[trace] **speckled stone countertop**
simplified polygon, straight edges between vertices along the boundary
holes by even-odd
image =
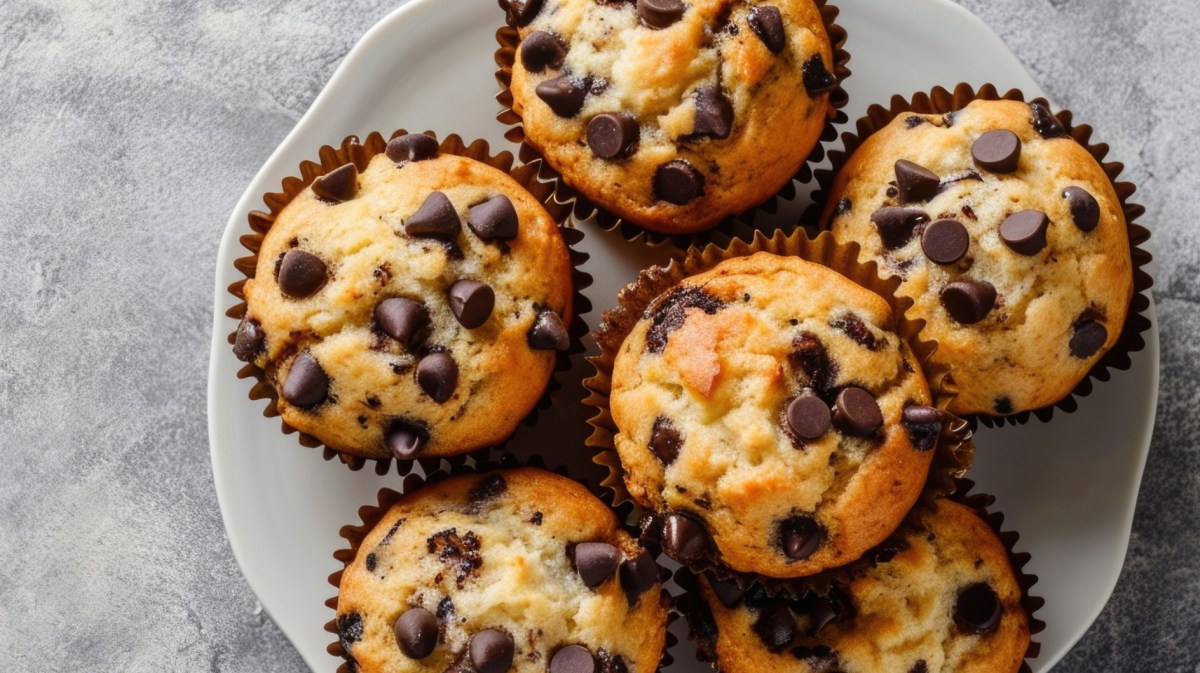
[[[207,446],[205,399],[214,263],[222,227],[245,185],[304,112],[352,44],[397,2],[282,1],[131,3],[120,0],[6,0],[0,3],[0,226],[4,249],[0,273],[0,438],[7,471],[0,490],[0,671],[299,671],[304,663],[258,606],[231,554],[218,510]],[[961,0],[1005,40],[1056,101],[1099,129],[1140,189],[1153,239],[1162,345],[1162,385],[1157,428],[1143,484],[1127,563],[1115,594],[1098,622],[1056,671],[1200,673],[1200,341],[1200,228],[1193,210],[1200,178],[1200,52],[1200,8],[1191,0]]]

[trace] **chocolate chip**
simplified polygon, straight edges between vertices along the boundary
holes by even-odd
[[[941,410],[932,407],[919,405],[911,405],[904,408],[902,415],[902,423],[908,432],[910,441],[917,450],[924,451],[930,450],[935,447],[943,426],[945,415]]]
[[[836,77],[828,71],[820,54],[815,54],[804,63],[802,70],[802,78],[806,91],[810,98],[815,98],[828,93],[837,87],[838,81]]]
[[[468,211],[467,223],[469,228],[483,241],[510,240],[517,238],[519,222],[517,213],[510,199],[503,195],[497,195],[483,202],[470,207]]]
[[[374,318],[381,331],[410,349],[418,344],[426,334],[430,321],[429,313],[424,304],[411,298],[393,297],[382,300],[374,309]]]
[[[969,249],[970,239],[967,229],[961,222],[953,219],[943,219],[932,222],[924,228],[921,238],[922,249],[927,257],[935,263],[946,265],[956,263],[964,257]]]
[[[568,349],[570,345],[569,333],[561,318],[554,310],[544,309],[539,312],[527,334],[527,342],[532,349],[539,350],[553,350],[564,351]]]
[[[1022,145],[1018,136],[1010,131],[1001,129],[987,132],[977,138],[972,147],[972,155],[976,164],[981,168],[996,173],[1011,173],[1017,170],[1022,149]]]
[[[664,465],[669,465],[677,459],[683,442],[682,435],[668,418],[661,416],[655,418],[649,443],[649,448]]]
[[[1100,207],[1094,196],[1081,187],[1073,186],[1064,190],[1062,194],[1063,198],[1067,199],[1073,220],[1077,227],[1084,232],[1091,232],[1098,226],[1100,217]]]
[[[557,77],[546,80],[537,85],[535,93],[542,100],[560,117],[571,118],[578,114],[584,104],[590,84],[586,79],[581,79],[564,74]]]
[[[423,450],[427,442],[427,436],[421,429],[403,422],[396,422],[388,431],[385,438],[385,442],[392,455],[399,460],[408,461],[415,459]]]
[[[923,117],[912,115],[905,119],[904,124],[906,128],[911,130],[923,124],[928,122]]]
[[[1035,210],[1024,210],[1009,216],[1000,226],[1000,237],[1009,248],[1022,255],[1031,256],[1036,254],[1046,247],[1047,243],[1046,236],[1049,224],[1049,218],[1045,213]]]
[[[977,323],[985,318],[995,305],[997,297],[995,287],[987,281],[959,280],[949,284],[940,292],[940,302],[953,319],[964,325],[969,325]]]
[[[810,623],[809,632],[811,636],[817,637],[825,627],[837,620],[840,615],[838,608],[834,601],[827,597],[818,597],[812,604],[809,609]]]
[[[427,609],[418,607],[407,610],[399,616],[394,625],[394,631],[397,643],[404,654],[413,659],[422,659],[430,655],[436,647],[439,634],[439,625],[437,617]]]
[[[874,334],[858,316],[853,314],[846,314],[831,322],[830,326],[844,333],[860,345],[871,351],[877,351],[881,345],[881,340],[876,338]]]
[[[640,136],[640,128],[636,119],[631,115],[623,113],[602,113],[592,118],[587,127],[587,143],[595,155],[604,159],[614,159],[628,155]]]
[[[897,249],[907,244],[911,239],[917,227],[929,221],[929,216],[920,208],[884,207],[872,214],[870,219],[876,225],[885,248],[890,249]]]
[[[828,431],[831,421],[831,413],[829,408],[823,400],[811,393],[805,393],[793,399],[787,408],[786,415],[788,426],[793,434],[802,439],[811,440],[819,438]]]
[[[651,319],[651,324],[646,336],[647,350],[652,353],[661,353],[665,348],[669,335],[683,325],[688,309],[698,309],[708,315],[713,315],[724,308],[724,303],[700,287],[685,285],[670,289],[663,299],[658,300],[647,309],[645,317]]]
[[[575,545],[573,555],[576,570],[586,587],[593,588],[599,586],[612,577],[620,562],[621,552],[613,545],[601,542],[585,542]]]
[[[812,556],[820,546],[825,536],[823,528],[811,516],[794,516],[781,522],[779,529],[779,544],[783,552],[790,560],[804,560]]]
[[[704,525],[693,517],[682,513],[672,513],[667,516],[664,523],[664,550],[669,556],[678,561],[686,563],[692,563],[703,559],[707,551],[709,538]]]
[[[435,191],[425,200],[418,210],[405,221],[404,226],[406,233],[411,236],[420,237],[429,237],[450,240],[455,239],[461,230],[461,220],[455,208],[446,195],[439,191]]]
[[[901,203],[912,203],[926,201],[936,195],[941,182],[940,177],[931,171],[913,162],[901,159],[895,162],[894,168],[899,192],[899,199]]]
[[[1005,415],[1013,413],[1014,408],[1011,399],[1007,397],[996,397],[993,403],[994,412],[1001,415]]]
[[[644,551],[632,559],[627,559],[621,563],[619,574],[620,578],[620,583],[631,605],[635,603],[647,591],[657,585],[659,579],[657,566],[649,554]]]
[[[377,554],[374,552],[369,552],[365,558],[364,563],[365,568],[370,572],[374,572],[377,566]]]
[[[839,673],[838,658],[829,647],[821,645],[811,647],[799,646],[789,650],[793,656],[806,664],[810,673]]]
[[[477,328],[487,322],[493,310],[495,302],[495,293],[489,285],[481,282],[470,280],[458,280],[451,287],[448,294],[450,309],[460,324],[469,329]]]
[[[517,28],[525,26],[532,22],[542,8],[543,0],[503,0],[506,4],[506,20],[509,26]]]
[[[421,359],[416,370],[416,378],[421,389],[435,401],[440,404],[450,399],[457,385],[458,379],[458,368],[454,360],[448,352],[433,352]]]
[[[588,649],[580,645],[567,645],[556,652],[551,659],[549,669],[551,673],[596,673],[596,660]]]
[[[764,606],[753,626],[754,630],[769,650],[776,652],[786,648],[795,639],[797,632],[795,621],[786,603],[782,601],[773,601]]]
[[[439,147],[438,142],[432,137],[422,134],[406,134],[392,139],[388,142],[385,152],[387,157],[398,164],[425,160],[434,158],[438,155]]]
[[[818,337],[810,332],[802,332],[793,338],[792,351],[789,355],[789,360],[792,365],[807,375],[813,387],[822,395],[827,392],[836,374],[836,369],[829,357],[827,350]]]
[[[469,505],[468,509],[469,513],[479,513],[483,508],[499,499],[507,490],[507,482],[501,474],[492,474],[485,477],[472,487],[467,497]]]
[[[257,320],[243,318],[238,327],[233,347],[234,356],[245,362],[250,362],[263,351],[265,344],[265,334]]]
[[[922,659],[915,662],[911,669],[910,669],[908,673],[928,673],[928,669],[926,661]]]
[[[311,408],[325,401],[328,392],[329,378],[319,363],[307,350],[297,356],[293,361],[282,388],[283,397],[292,405],[303,408]]]
[[[786,37],[781,13],[778,7],[769,5],[760,5],[752,8],[749,13],[747,21],[751,29],[762,41],[771,53],[778,54],[784,47],[786,43]]]
[[[468,644],[468,650],[471,663],[478,673],[503,673],[511,667],[514,653],[514,642],[511,636],[504,632],[497,629],[488,629],[479,632],[472,636]]]
[[[720,602],[727,607],[732,608],[739,604],[746,592],[741,588],[733,580],[720,580],[710,579],[709,584],[713,592]]]
[[[315,255],[299,249],[292,249],[285,254],[278,269],[277,280],[281,291],[286,295],[293,298],[304,298],[313,294],[325,284],[327,277],[327,268],[325,263]]]
[[[456,611],[452,600],[449,596],[445,596],[438,603],[436,611],[437,618],[440,620],[444,620],[455,615]]]
[[[1069,343],[1070,352],[1073,356],[1083,359],[1089,358],[1101,349],[1108,341],[1108,332],[1104,325],[1094,320],[1088,319],[1083,319],[1073,325],[1073,333]]]
[[[653,179],[653,189],[657,198],[675,205],[685,205],[699,197],[703,193],[704,176],[685,159],[675,159],[658,166]]]
[[[993,589],[987,583],[976,583],[960,591],[955,604],[954,617],[960,629],[974,634],[985,635],[994,632],[999,626],[1003,610],[999,598]]]
[[[361,641],[364,632],[364,628],[361,615],[355,611],[339,616],[337,622],[337,626],[339,638],[342,647],[348,658],[354,643]]]
[[[842,197],[837,203],[834,212],[835,216],[841,216],[850,212],[852,208],[852,202],[850,198],[846,197]]]
[[[563,65],[567,50],[557,37],[547,31],[534,31],[524,38],[521,44],[520,52],[522,64],[528,72],[539,73],[547,68],[558,69]]]
[[[709,136],[725,140],[731,134],[734,112],[732,103],[721,90],[719,86],[713,85],[698,87],[695,96],[695,113],[693,134],[699,136]]]
[[[1033,124],[1036,131],[1045,139],[1050,139],[1068,136],[1066,130],[1056,117],[1052,115],[1047,107],[1039,103],[1035,102],[1030,105],[1033,115]]]
[[[864,389],[857,387],[848,387],[841,391],[837,397],[833,414],[833,421],[844,432],[853,436],[864,437],[872,435],[883,423],[883,417],[879,406],[874,396]]]
[[[357,169],[353,163],[347,163],[322,176],[316,178],[311,185],[315,195],[323,200],[334,203],[340,203],[352,199],[357,191]]]
[[[685,12],[686,8],[682,0],[637,0],[636,5],[638,14],[645,25],[654,29],[666,28],[679,20]]]

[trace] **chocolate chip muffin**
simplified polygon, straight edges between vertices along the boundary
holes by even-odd
[[[359,172],[351,162],[318,178],[283,208],[263,240],[254,277],[245,283],[246,313],[235,336],[234,354],[260,367],[278,394],[278,410],[286,424],[314,436],[338,452],[369,458],[407,460],[464,453],[504,441],[542,395],[555,365],[556,351],[568,348],[573,293],[571,259],[555,222],[538,201],[505,172],[462,156],[439,154],[437,141],[422,134],[396,137]]]
[[[612,373],[611,414],[618,431],[614,441],[630,497],[659,516],[665,552],[692,567],[712,559],[732,570],[778,578],[803,576],[853,561],[896,529],[923,487],[945,415],[931,406],[929,388],[907,344],[893,330],[895,317],[885,300],[825,267],[796,258],[761,253],[726,260],[708,271],[690,277],[654,300],[620,346]]]
[[[831,46],[819,7],[811,0],[782,0],[743,2],[728,0],[650,0],[603,2],[592,0],[501,0],[510,25],[517,28],[521,38],[511,76],[512,109],[522,118],[526,142],[540,151],[569,185],[611,213],[649,229],[674,235],[705,230],[729,215],[741,212],[776,194],[801,167],[834,111],[828,96],[837,86]]]
[[[876,673],[887,671],[914,673],[1018,673],[1030,644],[1030,619],[1022,604],[1023,594],[1005,547],[992,530],[967,506],[942,500],[935,509],[922,514],[917,525],[902,537],[875,551],[851,572],[841,573],[824,594],[808,593],[799,599],[770,598],[759,586],[745,593],[730,583],[699,579],[704,606],[688,615],[703,655],[725,672],[790,671],[800,673]]]
[[[862,142],[835,179],[822,221],[840,241],[861,243],[863,260],[878,260],[882,272],[903,278],[899,292],[917,302],[907,317],[928,321],[923,337],[940,343],[933,360],[950,366],[961,391],[949,408],[955,413],[1005,415],[1049,406],[1067,396],[1104,354],[1117,343],[1129,309],[1133,288],[1130,244],[1122,205],[1102,167],[1040,103],[977,100],[958,112],[944,115],[903,114]]]
[[[560,673],[651,673],[657,669],[666,638],[667,604],[660,587],[657,565],[619,525],[614,513],[577,482],[539,469],[523,468],[454,478],[407,494],[392,505],[366,536],[342,574],[336,608],[336,624],[344,655],[360,673],[404,673],[459,671],[465,673],[543,672]]]

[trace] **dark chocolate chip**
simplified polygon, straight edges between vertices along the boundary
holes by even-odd
[[[905,118],[904,124],[907,129],[913,129],[922,124],[927,123],[927,120],[920,116],[912,115]]]
[[[944,412],[933,407],[918,405],[911,405],[904,408],[902,416],[902,423],[908,432],[910,441],[917,450],[928,451],[935,447],[941,432],[945,418]]]
[[[337,625],[339,640],[345,653],[349,655],[352,647],[354,643],[361,641],[364,633],[364,627],[361,615],[356,612],[351,612],[338,617]]]
[[[542,8],[543,0],[503,0],[506,11],[506,20],[509,25],[517,28],[525,26],[532,22]]]
[[[524,38],[520,48],[521,62],[528,72],[539,73],[547,68],[558,69],[563,65],[567,50],[557,37],[547,31],[534,31]]]
[[[995,305],[997,297],[996,289],[990,282],[971,280],[959,280],[949,284],[940,292],[940,302],[953,319],[964,325],[969,325],[977,323],[985,318]]]
[[[569,333],[560,316],[554,310],[544,309],[539,312],[527,334],[527,342],[532,349],[539,350],[553,350],[564,351],[568,349],[570,345]]]
[[[654,422],[649,443],[649,448],[664,465],[669,465],[677,459],[683,442],[682,435],[668,418],[659,415]]]
[[[458,368],[454,360],[448,352],[433,352],[421,359],[416,369],[416,378],[421,389],[435,401],[440,404],[450,399],[457,385],[458,379]]]
[[[825,536],[823,528],[810,516],[794,516],[780,523],[779,535],[780,547],[788,558],[794,560],[804,560],[810,557],[818,550]]]
[[[602,113],[592,118],[587,127],[587,143],[595,155],[604,159],[614,159],[628,155],[640,136],[640,128],[636,119],[631,115],[623,113]]]
[[[690,563],[703,559],[707,551],[709,538],[703,523],[691,516],[681,513],[671,513],[665,519],[663,536],[664,550],[670,557],[681,562]]]
[[[795,658],[805,663],[808,667],[809,673],[838,673],[838,660],[836,654],[829,648],[823,645],[811,646],[799,646],[789,650]]]
[[[995,591],[987,583],[978,583],[967,587],[960,592],[956,601],[954,613],[955,620],[959,627],[966,632],[983,635],[994,632],[1000,624],[1003,608]]]
[[[940,177],[931,171],[913,162],[901,159],[895,162],[894,168],[899,192],[899,199],[901,203],[913,203],[926,201],[936,195],[941,181]]]
[[[730,608],[737,606],[741,601],[746,592],[734,581],[730,580],[714,580],[709,580],[709,584],[714,594],[723,605]]]
[[[845,314],[830,323],[830,326],[844,333],[860,345],[871,351],[876,351],[881,347],[881,342],[860,318],[853,314]]]
[[[928,667],[926,661],[922,659],[915,662],[911,669],[910,669],[908,673],[928,673]]]
[[[426,434],[420,428],[401,422],[396,422],[388,431],[385,438],[385,442],[392,455],[399,460],[408,461],[415,459],[423,450],[427,442]]]
[[[497,195],[483,202],[470,207],[468,211],[467,223],[469,228],[483,241],[510,240],[517,238],[519,222],[517,213],[510,199],[503,195]]]
[[[837,87],[838,81],[836,77],[828,71],[820,54],[815,54],[804,63],[802,70],[802,78],[806,91],[810,98],[815,98],[828,93]]]
[[[620,583],[631,605],[635,603],[646,592],[658,584],[659,578],[657,566],[649,554],[644,551],[637,556],[622,562],[619,570]]]
[[[398,164],[425,160],[434,158],[438,155],[439,147],[438,142],[432,137],[422,134],[406,134],[392,139],[388,142],[385,152],[387,157]]]
[[[292,405],[303,408],[311,408],[326,400],[330,380],[319,363],[307,350],[297,356],[293,361],[282,388],[283,397]]]
[[[467,497],[469,505],[469,512],[476,513],[481,512],[483,507],[499,499],[507,490],[507,482],[501,474],[492,474],[485,477],[472,487]]]
[[[793,338],[792,351],[789,355],[789,361],[798,369],[808,376],[811,384],[819,394],[824,395],[829,389],[836,374],[836,368],[830,359],[826,349],[818,337],[810,332],[802,332]]]
[[[802,439],[811,440],[819,438],[827,432],[831,423],[831,413],[827,404],[813,393],[805,393],[792,400],[787,409],[786,418],[791,432]]]
[[[410,349],[418,344],[424,336],[430,323],[430,316],[424,304],[413,299],[398,297],[393,297],[382,300],[374,309],[374,317],[381,331]]]
[[[444,596],[437,605],[436,614],[439,620],[444,620],[456,614],[455,607],[452,600],[449,596]]]
[[[1073,356],[1083,359],[1089,358],[1099,351],[1108,340],[1108,332],[1104,325],[1094,320],[1085,319],[1075,323],[1069,345],[1070,351]]]
[[[511,667],[514,653],[514,642],[511,636],[504,632],[497,629],[488,629],[479,632],[472,636],[468,644],[468,650],[471,663],[478,673],[503,673]]]
[[[658,166],[653,179],[653,187],[656,197],[671,204],[680,205],[685,205],[699,197],[703,193],[704,176],[685,159],[675,159]]]
[[[551,673],[596,673],[596,660],[586,647],[579,645],[567,645],[556,652],[551,659],[549,669]]]
[[[599,673],[629,673],[628,668],[623,658],[619,655],[613,655],[601,647],[597,652],[597,658],[600,660]]]
[[[644,24],[652,29],[660,29],[668,27],[681,19],[686,9],[682,0],[637,0],[636,5],[638,14]]]
[[[929,221],[929,217],[921,208],[907,207],[884,207],[872,214],[870,219],[877,227],[884,246],[889,249],[896,249],[904,246],[911,240],[918,226]]]
[[[286,295],[293,298],[304,298],[313,294],[325,284],[327,277],[327,268],[325,263],[315,255],[299,249],[292,249],[285,254],[278,269],[277,279],[281,291]]]
[[[235,357],[245,362],[250,362],[263,351],[265,344],[265,334],[258,322],[244,317],[237,329],[233,349]]]
[[[612,577],[620,562],[621,552],[613,545],[601,542],[584,542],[574,546],[574,561],[576,570],[586,587],[593,588],[599,586]]]
[[[357,191],[357,169],[353,163],[347,163],[314,180],[312,184],[312,190],[316,196],[328,202],[339,203],[352,199]]]
[[[399,616],[394,625],[394,631],[397,642],[402,652],[409,657],[415,659],[422,659],[430,655],[436,647],[439,635],[439,625],[437,617],[427,609],[418,607],[407,610]]]
[[[818,637],[824,628],[838,619],[840,613],[835,602],[828,597],[818,597],[809,608],[810,623],[809,632],[811,636]]]
[[[1073,186],[1064,190],[1062,194],[1063,198],[1067,199],[1073,220],[1077,227],[1084,232],[1091,232],[1098,226],[1100,217],[1100,207],[1094,196],[1081,187]]]
[[[542,100],[559,116],[566,118],[571,118],[578,114],[584,104],[590,84],[587,80],[564,74],[557,77],[546,80],[537,85],[535,93]]]
[[[448,240],[455,239],[461,230],[461,220],[455,208],[446,195],[439,191],[435,191],[425,200],[418,210],[405,221],[404,226],[406,233],[411,236],[422,237],[430,237]]]
[[[369,552],[365,558],[364,563],[365,568],[370,572],[374,572],[377,566],[377,554],[374,552]]]
[[[795,621],[786,603],[782,601],[773,601],[764,606],[753,626],[754,630],[769,650],[776,652],[782,650],[792,643],[797,634]]]
[[[878,403],[873,395],[864,389],[857,387],[848,387],[841,391],[837,397],[833,414],[833,421],[844,432],[853,436],[864,437],[872,435],[883,423],[883,417]]]
[[[987,132],[977,138],[972,147],[972,155],[975,162],[980,168],[996,173],[1011,173],[1017,170],[1022,149],[1021,139],[1014,133],[1007,130],[1001,129]]]
[[[921,238],[922,249],[927,257],[935,263],[946,265],[956,263],[964,257],[969,249],[970,239],[967,229],[961,222],[953,219],[943,219],[932,222],[924,228]]]
[[[1047,244],[1047,232],[1050,221],[1045,213],[1035,210],[1024,210],[1011,215],[1003,221],[1000,227],[1000,237],[1009,248],[1022,255],[1031,256],[1036,254],[1045,248]]]
[[[771,53],[778,54],[786,46],[786,36],[781,13],[778,7],[769,5],[757,5],[750,10],[747,21],[751,29],[762,41]]]
[[[1007,397],[997,397],[993,403],[994,412],[1001,415],[1005,415],[1013,413],[1014,408],[1011,399]]]
[[[1068,136],[1066,130],[1056,117],[1052,115],[1048,108],[1040,103],[1031,103],[1031,108],[1033,116],[1033,124],[1036,131],[1045,139],[1050,139],[1064,137]]]
[[[693,134],[700,136],[709,136],[721,139],[727,139],[731,133],[734,116],[733,104],[717,85],[706,85],[698,88],[695,95],[695,113]]]
[[[652,353],[661,353],[665,348],[669,335],[683,325],[688,309],[696,308],[708,315],[713,315],[724,308],[724,303],[700,287],[683,285],[670,290],[664,299],[654,303],[646,312],[646,317],[651,319],[652,323],[646,335],[647,350]]]
[[[852,201],[847,197],[842,197],[837,203],[834,212],[835,216],[839,216],[844,215],[850,212],[852,208]]]
[[[487,322],[493,310],[495,303],[495,294],[492,288],[484,283],[472,280],[458,280],[451,287],[448,294],[450,309],[460,324],[469,329],[477,328]]]

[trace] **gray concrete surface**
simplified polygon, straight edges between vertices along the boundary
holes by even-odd
[[[0,4],[0,338],[0,444],[4,465],[0,500],[0,671],[298,671],[303,664],[280,632],[259,610],[228,548],[213,489],[205,426],[205,387],[213,267],[220,230],[243,187],[311,102],[349,47],[396,2],[178,0],[158,3],[4,0]],[[1125,573],[1103,616],[1057,671],[1200,673],[1200,339],[1200,231],[1193,206],[1200,177],[1200,63],[1193,37],[1200,33],[1200,9],[1190,0],[961,0],[997,31],[1057,100],[1100,129],[1141,186],[1159,257],[1156,289],[1163,339],[1162,402]]]

